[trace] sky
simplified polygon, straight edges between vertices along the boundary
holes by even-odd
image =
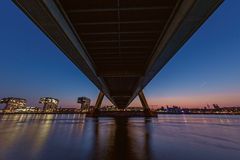
[[[217,103],[221,106],[240,106],[240,12],[239,8],[240,4],[240,0],[228,0],[223,3],[205,23],[201,27],[185,44],[169,62],[155,77],[147,86],[144,90],[149,105],[153,107],[157,106],[176,105],[184,107],[203,107],[209,104]],[[62,107],[77,107],[77,97],[84,96],[91,98],[93,105],[98,94],[98,89],[87,78],[27,17],[9,0],[1,0],[0,5],[0,98],[9,97],[19,97],[28,99],[28,105],[37,105],[40,97],[48,96],[58,98]],[[138,96],[130,106],[140,106]],[[111,103],[105,97],[103,105]]]

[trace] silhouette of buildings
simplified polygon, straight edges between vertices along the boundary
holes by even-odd
[[[43,104],[43,111],[46,112],[53,112],[57,111],[59,102],[59,100],[55,98],[49,97],[41,97],[39,103],[42,104]]]
[[[80,109],[83,111],[85,110],[86,111],[91,110],[90,106],[91,100],[89,98],[85,97],[79,97],[77,101],[77,103],[80,103],[81,105]]]
[[[66,108],[58,107],[59,103],[59,100],[55,98],[49,97],[44,97],[40,98],[39,103],[44,105],[43,106],[42,110],[38,107],[26,106],[27,100],[22,98],[8,97],[7,98],[3,98],[0,100],[0,104],[6,104],[4,108],[0,110],[0,113],[67,113],[86,113],[93,110],[95,106],[90,106],[90,104],[91,100],[89,98],[85,97],[79,97],[76,103],[80,103],[81,105],[80,110],[79,108],[67,107]],[[152,110],[156,111],[161,114],[240,114],[240,108],[239,106],[227,107],[221,107],[217,104],[213,104],[211,107],[208,103],[206,107],[200,108],[182,108],[178,106],[169,106],[152,109]],[[137,111],[135,112],[143,111],[143,107],[129,107],[125,109],[120,109],[113,105],[109,105],[111,106],[103,106],[98,110],[103,112],[108,111]]]
[[[174,114],[240,114],[240,107],[221,107],[217,104],[213,104],[211,108],[210,105],[205,106],[207,107],[201,108],[182,108],[178,106],[173,106],[171,107],[167,106],[166,108],[162,107],[155,110],[159,113]]]
[[[0,100],[1,105],[2,104],[6,104],[5,108],[4,109],[5,111],[10,112],[20,109],[25,109],[26,107],[27,100],[22,98],[8,97],[9,98],[4,98]]]

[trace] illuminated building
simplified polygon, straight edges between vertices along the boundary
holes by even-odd
[[[15,112],[28,113],[36,113],[40,111],[40,108],[38,107],[33,107],[27,106],[29,107],[25,107],[20,109],[16,109]]]
[[[85,97],[79,97],[77,103],[80,103],[81,105],[81,110],[89,110],[90,108],[90,104],[91,100],[89,98]]]
[[[50,112],[57,111],[59,102],[59,100],[55,98],[47,97],[44,97],[40,98],[40,99],[39,103],[44,105],[43,107],[43,111],[48,112]]]
[[[78,109],[74,108],[59,108],[59,112],[62,113],[75,113],[79,112]]]
[[[13,112],[20,109],[24,109],[26,108],[26,104],[27,100],[22,98],[7,97],[9,98],[4,98],[0,100],[1,105],[2,104],[5,103],[6,105],[4,109],[7,112]]]

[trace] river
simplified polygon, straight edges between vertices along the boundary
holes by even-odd
[[[92,160],[112,160],[117,159],[122,160],[126,159],[133,160],[145,160],[149,159],[158,160],[240,160],[240,116],[236,115],[158,115],[158,118],[88,118],[81,114],[16,114],[14,115],[0,115],[0,160]]]

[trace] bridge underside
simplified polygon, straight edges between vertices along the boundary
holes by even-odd
[[[51,1],[47,0],[36,0],[32,1],[20,0],[15,0],[15,2],[32,20],[64,53],[116,106],[120,108],[125,108],[142,90],[149,82],[175,54],[178,50],[190,37],[219,5],[223,1],[219,0],[105,0],[101,1],[97,0],[55,0]]]

